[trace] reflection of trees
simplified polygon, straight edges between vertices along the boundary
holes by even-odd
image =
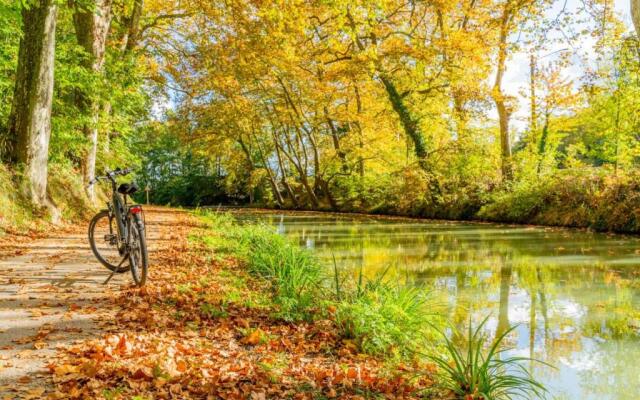
[[[588,315],[585,321],[583,329],[586,335],[592,337],[598,337],[606,339],[640,339],[640,313],[634,301],[635,289],[628,287],[629,281],[612,281],[613,290],[602,291],[599,297],[599,301]]]
[[[496,332],[496,336],[502,335],[510,327],[509,318],[509,295],[511,283],[512,269],[510,265],[503,264],[500,269],[500,289],[498,322]]]
[[[536,280],[538,287],[538,292],[540,299],[540,306],[544,322],[544,331],[545,339],[548,335],[549,330],[548,309],[546,295],[545,283],[542,277],[540,265],[535,267],[536,275]],[[533,287],[530,291],[533,292]]]
[[[595,398],[603,398],[617,400],[637,399],[640,393],[640,381],[638,375],[638,359],[640,359],[640,347],[636,341],[610,341],[597,345],[594,349],[589,351],[589,356],[598,363],[595,367],[580,372],[581,381],[585,383],[582,389],[587,393],[593,394]]]

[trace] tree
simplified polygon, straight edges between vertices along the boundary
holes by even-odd
[[[9,160],[24,168],[25,191],[29,199],[37,206],[48,206],[53,212],[54,208],[47,197],[48,154],[51,131],[51,114],[54,80],[55,34],[58,8],[56,0],[39,0],[21,9],[24,34],[20,42],[15,88],[8,135]]]
[[[495,80],[492,95],[498,112],[500,133],[501,163],[501,167],[503,179],[510,181],[513,175],[511,154],[511,144],[509,128],[509,122],[511,113],[507,105],[507,100],[502,87],[503,79],[506,69],[506,64],[508,52],[508,38],[512,24],[513,12],[511,1],[507,1],[503,7],[502,14],[500,20],[500,30],[498,46],[498,57]]]
[[[498,22],[497,60],[495,80],[492,92],[492,96],[498,113],[499,119],[502,176],[504,180],[512,180],[513,174],[512,146],[509,125],[512,112],[508,97],[503,91],[503,81],[507,66],[506,64],[512,47],[511,36],[516,29],[522,29],[525,22],[535,19],[549,2],[548,0],[504,0],[501,6]]]
[[[88,56],[84,63],[84,67],[99,76],[102,74],[105,58],[106,45],[112,16],[111,12],[112,0],[93,0],[89,5],[80,2],[70,1],[74,9],[73,20],[78,44],[82,46]],[[82,160],[83,179],[86,185],[95,175],[98,140],[99,118],[101,109],[99,101],[93,97],[91,93],[79,93],[78,99],[80,108],[90,116],[90,121],[84,124],[83,131],[90,144]],[[87,193],[92,201],[95,200],[93,186],[87,186]]]
[[[640,35],[640,0],[630,0],[631,4],[630,7],[633,21],[636,31],[639,37]]]

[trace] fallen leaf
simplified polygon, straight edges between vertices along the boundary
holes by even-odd
[[[249,345],[256,345],[260,344],[263,340],[265,336],[264,332],[259,328],[254,330],[242,340],[242,343]]]
[[[42,341],[39,341],[34,343],[34,348],[40,350],[45,348],[49,345],[47,343]]]

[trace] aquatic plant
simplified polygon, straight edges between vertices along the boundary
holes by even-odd
[[[453,343],[449,336],[443,333],[445,343],[446,357],[432,354],[425,355],[438,366],[440,373],[440,385],[454,393],[457,398],[467,400],[492,400],[540,398],[546,398],[548,391],[545,386],[533,377],[523,364],[527,362],[536,362],[548,365],[540,361],[525,357],[513,356],[508,356],[507,352],[511,350],[503,345],[506,337],[518,326],[511,327],[496,337],[487,348],[487,336],[482,332],[488,318],[485,318],[474,330],[469,323],[468,335],[466,346],[461,347]]]

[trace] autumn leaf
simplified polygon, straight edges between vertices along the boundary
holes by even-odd
[[[243,338],[242,343],[249,345],[257,345],[261,343],[265,340],[266,336],[264,332],[259,328],[252,331],[248,335]]]

